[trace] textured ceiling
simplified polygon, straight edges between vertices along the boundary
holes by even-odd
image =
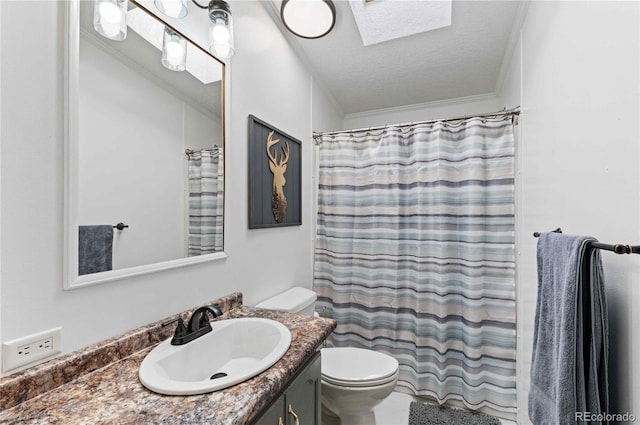
[[[441,28],[451,24],[451,0],[422,0],[418,2],[411,2],[410,7],[402,1],[362,1],[348,1],[363,42],[365,46]],[[403,25],[397,25],[399,21]]]
[[[505,57],[509,56],[521,22],[521,12],[527,1],[452,1],[451,26],[367,46],[363,45],[350,5],[347,0],[334,0],[337,12],[337,18],[334,30],[324,38],[312,40],[303,39],[287,34],[294,48],[305,57],[317,77],[333,96],[345,114],[493,93],[499,81]],[[420,0],[376,0],[376,2],[389,2],[400,3],[407,8],[421,4]],[[279,21],[275,12],[280,8],[280,1],[272,1],[272,16]]]

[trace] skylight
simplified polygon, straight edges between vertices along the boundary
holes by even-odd
[[[355,0],[348,0],[363,42],[365,46],[433,30],[451,25],[451,13],[452,7],[451,0],[377,0],[373,1]]]

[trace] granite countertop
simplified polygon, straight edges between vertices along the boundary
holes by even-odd
[[[226,389],[206,394],[189,396],[168,396],[157,394],[145,388],[138,379],[138,369],[142,360],[161,339],[151,341],[148,346],[107,364],[95,370],[82,374],[70,381],[19,403],[0,412],[0,423],[12,424],[188,424],[237,425],[249,423],[274,399],[305,362],[310,358],[336,326],[335,320],[317,318],[248,307],[241,304],[241,294],[237,294],[240,299],[239,303],[224,304],[229,308],[218,320],[242,317],[261,317],[279,321],[289,328],[292,338],[290,348],[276,364],[258,376]],[[46,384],[48,378],[38,375],[38,371],[23,373],[0,379],[3,400],[7,396],[18,401],[34,385]],[[57,363],[66,364],[79,354],[73,353]],[[147,327],[146,332],[158,330],[160,321]],[[45,367],[40,368],[49,374],[53,369]],[[122,342],[116,339],[109,344]]]

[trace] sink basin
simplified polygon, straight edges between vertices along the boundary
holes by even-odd
[[[143,360],[139,369],[139,379],[143,385],[154,392],[170,395],[183,395],[200,394],[220,390],[244,381],[257,375],[272,366],[283,356],[290,346],[291,338],[290,331],[282,324],[274,320],[259,318],[237,318],[211,322],[212,331],[186,344],[178,346],[171,345],[169,339],[159,344]]]

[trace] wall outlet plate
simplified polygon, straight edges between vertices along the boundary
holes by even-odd
[[[35,334],[2,343],[2,361],[3,365],[2,370],[5,372],[27,365],[33,365],[42,361],[61,352],[62,332],[62,326]]]

